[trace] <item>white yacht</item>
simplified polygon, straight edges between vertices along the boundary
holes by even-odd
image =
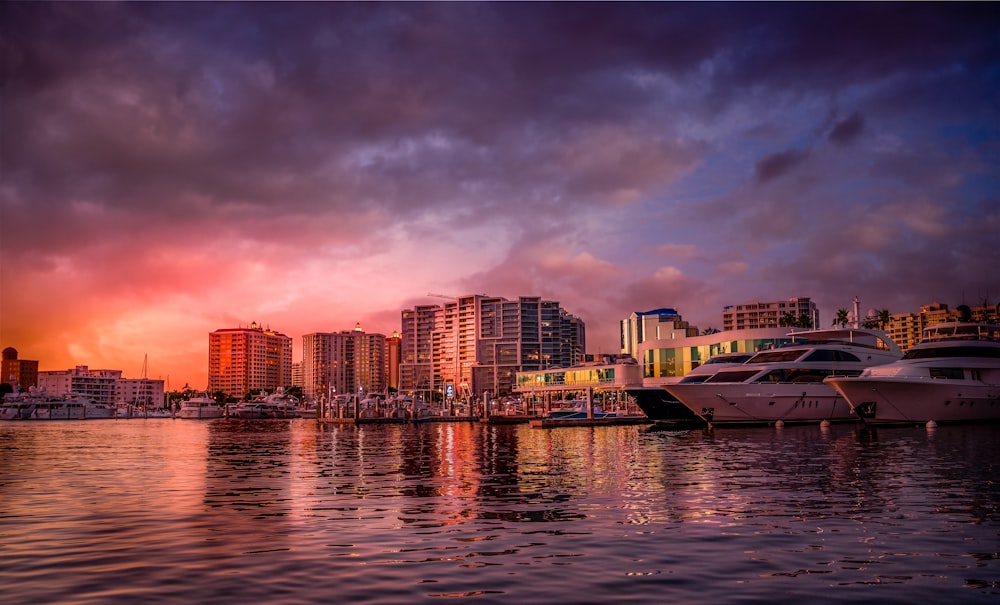
[[[651,389],[634,389],[627,391],[634,399],[636,404],[647,417],[655,422],[674,422],[680,420],[688,420],[691,412],[673,396],[659,388]],[[713,356],[706,361],[683,376],[673,380],[677,384],[700,383],[707,380],[721,369],[743,364],[752,357],[755,353],[739,352],[733,353],[721,353]]]
[[[969,421],[1000,421],[1000,326],[989,324],[950,322],[926,328],[921,343],[910,349],[901,360],[887,365],[869,368],[857,377],[831,377],[824,381],[848,400],[853,410],[867,424],[947,423]]]
[[[186,419],[211,419],[224,417],[225,407],[207,393],[199,393],[181,402],[177,418]]]
[[[33,388],[26,392],[16,392],[6,394],[0,407],[0,420],[75,420],[115,418],[115,407],[108,404],[98,403],[84,396],[74,393],[58,396],[51,395]]]
[[[269,394],[263,392],[253,399],[239,404],[235,408],[234,414],[240,418],[251,419],[297,418],[302,417],[298,410],[298,398],[284,392],[283,388],[279,387],[276,392]]]
[[[663,385],[665,389],[695,414],[713,426],[742,425],[762,425],[779,423],[812,423],[857,420],[845,399],[822,380],[830,376],[858,376],[865,368],[890,363],[903,357],[900,348],[881,331],[849,327],[788,333],[793,342],[783,346],[757,353],[743,364],[726,365],[700,382],[681,382]]]

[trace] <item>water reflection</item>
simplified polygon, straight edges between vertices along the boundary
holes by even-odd
[[[612,427],[547,430],[471,423],[372,426],[322,425],[304,420],[130,421],[0,424],[0,534],[5,539],[0,577],[7,602],[122,603],[136,602],[403,602],[431,598],[545,602],[683,602],[740,599],[746,602],[821,600],[895,602],[996,599],[1000,567],[995,541],[1000,530],[999,426],[872,430],[854,426],[675,431]]]

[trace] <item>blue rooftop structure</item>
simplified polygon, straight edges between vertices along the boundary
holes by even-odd
[[[643,312],[636,312],[637,316],[661,315],[670,316],[681,316],[675,309],[671,308],[660,308],[652,310]]]

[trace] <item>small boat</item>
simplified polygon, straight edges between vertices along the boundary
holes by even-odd
[[[908,351],[903,358],[895,362],[866,369],[857,377],[829,377],[824,382],[846,398],[854,412],[867,425],[949,423],[1000,420],[1000,325],[963,322],[948,322],[926,328],[921,342]]]
[[[562,407],[551,409],[546,418],[550,420],[575,420],[592,418],[595,419],[614,418],[623,415],[617,411],[606,411],[600,406],[596,404],[592,405],[591,413],[588,415],[587,400],[583,399],[567,401]]]
[[[210,419],[219,418],[224,417],[225,407],[207,393],[200,393],[181,401],[178,418],[185,419]]]
[[[300,402],[297,409],[300,417],[305,418],[316,418],[318,413],[318,407],[315,401],[310,400]]]
[[[701,382],[680,382],[663,385],[665,389],[697,415],[713,426],[760,425],[783,423],[813,423],[857,420],[845,398],[822,380],[832,376],[859,376],[865,368],[894,362],[903,356],[899,347],[881,331],[849,327],[788,333],[793,342],[779,347],[759,352],[744,363],[724,367]]]
[[[152,418],[173,418],[174,416],[171,410],[167,408],[139,406],[126,403],[120,403],[116,405],[115,413],[115,417],[119,419]]]
[[[78,420],[115,418],[115,407],[108,404],[98,403],[80,394],[72,393],[61,396],[54,396],[33,388],[26,392],[7,393],[0,408],[0,420]]]

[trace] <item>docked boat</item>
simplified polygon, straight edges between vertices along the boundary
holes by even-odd
[[[949,423],[1000,420],[1000,326],[980,323],[950,322],[926,328],[921,342],[908,351],[902,359],[890,364],[868,368],[857,377],[832,377],[823,381],[847,400],[856,414],[867,424]]]
[[[299,403],[297,410],[301,418],[317,418],[318,412],[318,406],[316,402],[311,400],[309,401],[303,401]]]
[[[656,423],[678,424],[682,422],[689,423],[693,421],[703,424],[703,420],[696,415],[675,397],[662,388],[656,387],[633,389],[626,390],[629,395],[644,414]],[[751,352],[739,352],[735,353],[724,353],[713,356],[704,363],[675,381],[679,384],[700,383],[705,381],[721,369],[745,363],[755,354]]]
[[[298,408],[298,399],[279,388],[276,392],[270,394],[262,393],[251,400],[238,404],[235,408],[232,415],[245,419],[272,419],[295,418],[301,417]]]
[[[0,420],[78,420],[115,418],[115,406],[96,402],[84,396],[74,393],[58,396],[49,395],[43,391],[32,389],[27,392],[7,393],[0,408]]]
[[[120,403],[116,406],[115,417],[119,419],[152,418],[173,418],[174,416],[170,409],[159,407],[153,407],[137,406],[130,404]]]
[[[744,363],[726,366],[713,373],[703,381],[678,382],[664,385],[664,389],[674,396],[694,413],[713,426],[832,422],[857,420],[846,400],[823,379],[833,376],[858,376],[866,368],[890,363],[903,357],[900,348],[881,331],[849,327],[788,333],[793,342],[780,347],[759,352]]]
[[[613,418],[623,415],[618,411],[606,411],[600,405],[592,404],[589,413],[587,400],[584,399],[580,400],[573,400],[566,402],[563,406],[550,410],[546,417],[551,420],[574,420],[591,418],[596,419]]]
[[[178,418],[187,419],[211,419],[224,417],[225,407],[207,393],[200,393],[181,401]]]

